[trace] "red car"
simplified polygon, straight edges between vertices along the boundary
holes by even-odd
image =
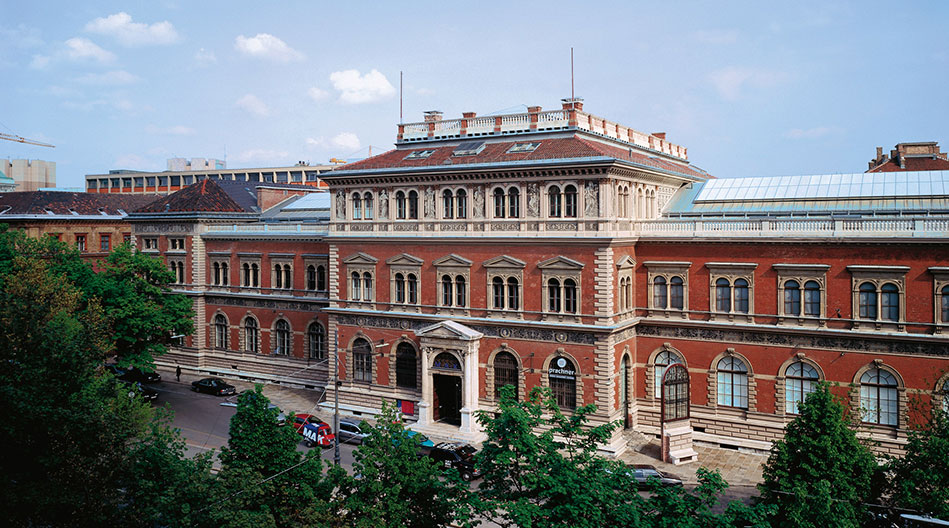
[[[332,432],[331,427],[314,415],[303,413],[299,413],[294,416],[293,425],[295,430],[304,437],[304,442],[309,448],[318,445],[324,448],[334,446],[335,436]]]

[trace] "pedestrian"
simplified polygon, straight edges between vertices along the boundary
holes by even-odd
[[[180,382],[181,370],[180,365],[178,365],[175,372],[176,378],[177,381]]]

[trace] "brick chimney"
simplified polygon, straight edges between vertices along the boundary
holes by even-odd
[[[562,99],[563,110],[569,110],[574,109],[578,111],[583,111],[583,99],[578,97],[573,98],[568,98]]]
[[[442,120],[443,112],[436,110],[429,111],[424,111],[424,122],[436,122]]]
[[[666,139],[666,133],[664,132],[655,132],[651,134],[651,135],[664,140]]]
[[[542,110],[542,106],[528,106],[529,122],[529,126],[530,130],[536,130],[538,121],[538,115]]]

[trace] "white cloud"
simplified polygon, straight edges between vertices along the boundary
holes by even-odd
[[[103,63],[113,62],[116,59],[114,54],[100,47],[88,39],[81,37],[75,37],[65,41],[66,48],[65,54],[69,59],[80,60],[91,59]]]
[[[325,146],[325,141],[323,137],[313,138],[308,137],[305,141],[307,147],[312,148],[321,148]]]
[[[304,59],[304,55],[290,47],[282,40],[272,35],[264,33],[260,33],[253,37],[238,36],[235,41],[235,48],[244,55],[272,60],[279,62],[290,62]]]
[[[740,97],[745,86],[757,88],[769,88],[787,81],[788,75],[783,72],[760,70],[736,67],[729,67],[710,73],[709,79],[724,99],[735,100]]]
[[[788,130],[784,135],[786,138],[795,139],[814,139],[826,136],[835,132],[837,128],[820,126],[807,129],[799,129],[797,128]]]
[[[738,32],[734,30],[714,30],[704,30],[696,31],[693,35],[694,39],[702,43],[717,45],[730,44],[734,43],[738,41]]]
[[[329,76],[334,88],[340,92],[339,100],[345,103],[356,104],[374,102],[390,97],[395,94],[395,89],[382,73],[374,69],[364,75],[360,74],[357,69],[334,72]]]
[[[186,136],[193,135],[197,132],[192,128],[182,125],[178,125],[167,127],[159,127],[155,125],[149,124],[145,129],[146,132],[152,134]]]
[[[271,113],[270,108],[261,100],[257,97],[251,94],[246,94],[235,102],[237,106],[254,115],[261,117],[268,117]]]
[[[320,101],[326,99],[330,94],[328,92],[317,87],[311,87],[307,92],[310,98],[311,98],[315,101]]]
[[[331,138],[330,142],[331,146],[341,149],[345,149],[349,151],[354,151],[359,149],[361,145],[359,138],[355,133],[347,132],[343,132]]]
[[[157,45],[171,44],[177,42],[179,37],[172,24],[167,21],[158,22],[151,24],[133,22],[131,16],[124,12],[120,12],[104,18],[97,18],[85,25],[85,31],[110,36],[115,38],[122,44],[126,46]]]
[[[201,48],[194,54],[194,60],[200,65],[207,65],[213,63],[217,61],[216,55],[211,51]]]
[[[237,161],[243,163],[249,163],[251,162],[269,164],[273,163],[278,165],[285,162],[289,156],[288,152],[275,150],[263,149],[250,149],[239,153],[236,157]]]
[[[114,70],[102,73],[89,73],[77,78],[76,81],[83,84],[96,85],[125,85],[134,83],[140,80],[138,77],[124,70]]]
[[[51,60],[51,57],[42,55],[34,55],[32,60],[29,66],[32,69],[45,69],[49,64]]]

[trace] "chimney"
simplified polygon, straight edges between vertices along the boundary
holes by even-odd
[[[583,99],[578,97],[568,98],[562,99],[563,110],[569,110],[574,109],[578,111],[582,111],[583,107]]]
[[[537,130],[538,122],[538,114],[541,112],[542,108],[541,106],[528,106],[529,122],[529,126],[530,130]]]
[[[476,112],[463,112],[462,116],[464,117],[462,118],[468,119],[476,117]]]
[[[876,146],[876,158],[878,161],[882,159],[883,155],[883,148],[882,146],[878,146],[877,148]]]
[[[652,135],[660,139],[666,140],[666,133],[664,132],[657,132],[650,134]]]
[[[442,111],[434,110],[429,111],[424,111],[424,122],[434,122],[441,121],[443,113]]]

